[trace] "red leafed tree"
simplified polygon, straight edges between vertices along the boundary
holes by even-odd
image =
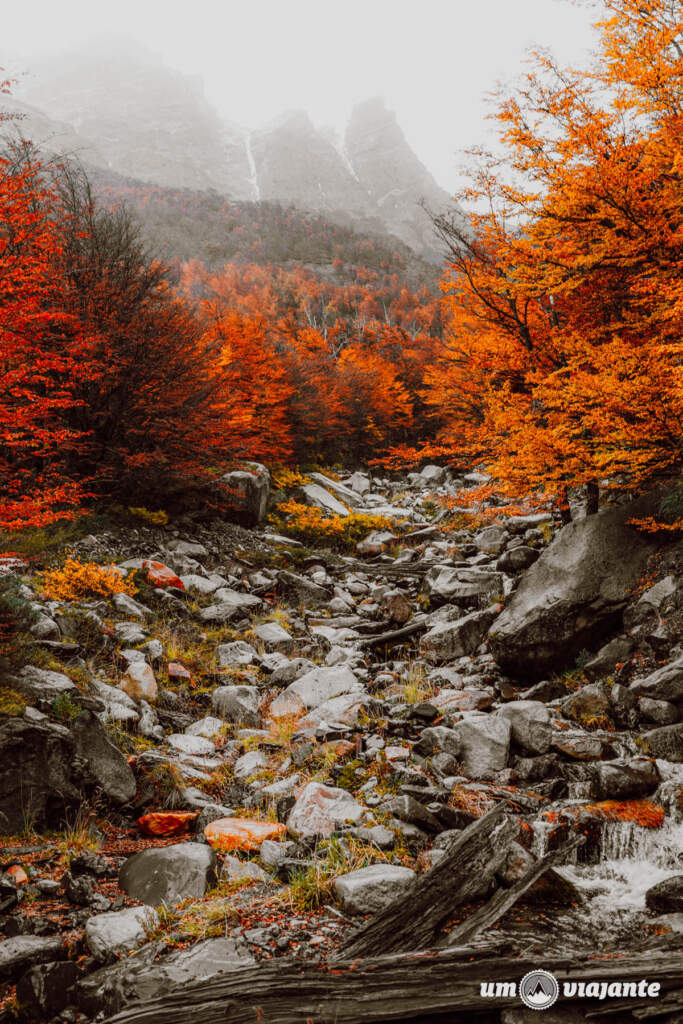
[[[46,183],[44,170],[29,145],[8,146],[0,161],[0,528],[12,530],[30,525],[42,526],[56,519],[75,515],[88,489],[88,480],[69,477],[69,462],[83,450],[88,438],[80,427],[67,421],[79,406],[78,384],[93,373],[90,346],[76,318],[65,311],[62,282],[56,267],[61,245],[50,212],[55,200],[54,190]]]

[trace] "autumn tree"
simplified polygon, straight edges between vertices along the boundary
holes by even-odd
[[[56,267],[61,245],[51,211],[56,195],[46,179],[46,170],[29,144],[10,144],[0,158],[0,529],[13,530],[29,525],[42,526],[58,518],[68,518],[77,512],[88,492],[88,480],[69,476],[69,461],[83,451],[86,439],[82,428],[67,421],[79,406],[78,385],[93,372],[89,347],[77,320],[64,309],[62,281]]]
[[[586,486],[595,497],[597,483],[641,489],[680,470],[682,449],[683,385],[681,377],[682,213],[681,193],[683,30],[680,5],[672,0],[606,0],[607,15],[599,24],[601,45],[598,63],[588,71],[563,70],[546,54],[535,55],[535,65],[516,94],[501,98],[497,113],[507,159],[479,154],[480,163],[461,199],[476,204],[469,230],[444,216],[435,221],[449,251],[449,273],[444,285],[450,317],[448,350],[439,371],[432,373],[427,401],[446,410],[442,436],[460,456],[484,458],[513,493],[538,490],[562,500],[566,487]]]

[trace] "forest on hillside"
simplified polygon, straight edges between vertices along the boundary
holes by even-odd
[[[505,156],[477,153],[469,184],[456,199],[469,210],[468,221],[436,211],[434,223],[446,256],[441,278],[399,243],[367,238],[278,206],[224,203],[218,197],[101,181],[95,189],[81,169],[48,161],[28,143],[6,150],[0,161],[0,342],[2,349],[0,526],[12,530],[74,516],[101,499],[130,502],[142,485],[154,507],[181,504],[238,459],[254,459],[280,465],[380,463],[388,467],[412,466],[439,454],[460,468],[486,464],[501,494],[511,500],[531,495],[567,510],[567,490],[578,487],[641,490],[680,471],[683,386],[681,375],[681,14],[673,0],[609,0],[595,66],[581,72],[563,68],[541,53],[520,88],[497,96],[495,112]],[[149,233],[159,236],[157,253],[150,256]],[[194,242],[198,224],[212,227]]]

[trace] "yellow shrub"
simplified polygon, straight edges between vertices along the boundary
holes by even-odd
[[[272,478],[274,487],[278,490],[286,490],[301,486],[311,482],[309,477],[296,470],[285,467],[280,467],[272,471]]]
[[[129,507],[128,511],[132,516],[152,525],[166,525],[169,520],[168,514],[164,510],[152,511],[142,507],[137,508]]]
[[[62,567],[45,571],[40,577],[43,587],[49,598],[56,600],[77,600],[84,597],[110,596],[117,593],[122,593],[132,596],[137,592],[132,580],[128,581],[113,568],[101,566],[94,563],[83,563],[69,557]]]
[[[338,548],[346,548],[354,545],[373,531],[390,529],[395,525],[385,516],[351,512],[348,516],[325,516],[321,509],[290,500],[278,505],[278,512],[270,517],[270,521],[278,530],[306,543],[326,543]]]

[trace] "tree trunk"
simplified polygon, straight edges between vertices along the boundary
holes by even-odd
[[[600,494],[598,482],[592,481],[587,484],[585,489],[586,499],[586,515],[588,516],[597,514],[599,507],[599,496]]]
[[[376,914],[347,939],[339,953],[339,957],[352,958],[367,956],[377,952],[392,953],[423,949],[433,943],[440,928],[460,905],[481,897],[489,889],[495,873],[502,865],[518,833],[518,823],[505,817],[507,802],[501,802],[486,814],[463,830],[451,844],[443,858],[416,880],[402,895]]]
[[[339,962],[332,967],[316,967],[285,958],[243,968],[180,986],[158,999],[124,1009],[105,1024],[301,1024],[308,1020],[320,1024],[379,1024],[392,1021],[413,1021],[429,1014],[443,1014],[444,1024],[468,1024],[476,1013],[498,1012],[507,1007],[520,1008],[519,995],[510,993],[492,998],[481,995],[481,983],[510,982],[518,984],[525,973],[540,967],[551,972],[561,984],[560,1006],[563,981],[647,981],[661,983],[661,996],[654,1002],[646,998],[621,1002],[620,1008],[657,1009],[666,1001],[678,1006],[683,986],[683,958],[680,952],[642,952],[636,956],[561,957],[523,958],[503,956],[499,944],[483,954],[476,947],[377,957],[363,961]],[[608,1012],[618,1000],[603,1000],[595,1008],[598,1013]],[[567,1010],[577,1007],[576,997],[564,1004]]]

